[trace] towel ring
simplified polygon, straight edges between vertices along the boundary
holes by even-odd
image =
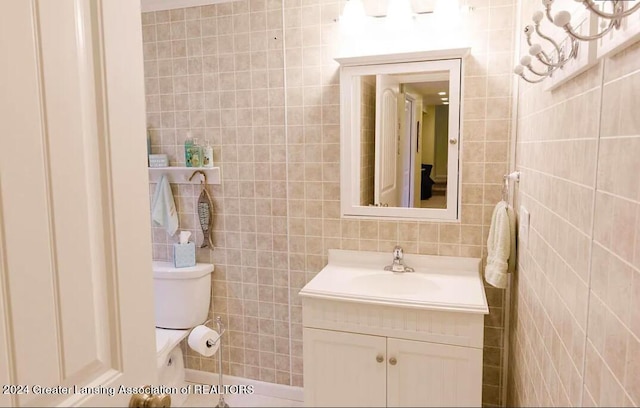
[[[189,177],[189,181],[191,181],[196,174],[198,174],[202,175],[203,179],[201,182],[201,184],[206,184],[207,182],[207,177],[205,173],[201,170],[197,170],[193,172],[193,174]]]
[[[513,173],[507,174],[503,176],[502,199],[503,201],[508,203],[509,198],[510,194],[509,189],[509,181],[512,180],[515,182],[519,182],[520,180],[520,172],[518,171],[514,171]]]
[[[509,197],[509,180],[506,174],[505,176],[503,176],[502,198],[502,202],[503,201],[506,203],[508,203]]]

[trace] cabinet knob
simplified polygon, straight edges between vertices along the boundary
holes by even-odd
[[[397,363],[397,359],[395,357],[391,357],[389,360],[389,363],[392,365],[396,365]]]
[[[458,139],[452,138],[450,140],[449,138],[449,143],[453,145],[457,144],[458,141],[456,140]]]
[[[382,354],[378,354],[376,358],[376,360],[378,363],[382,363],[384,360],[384,358]]]

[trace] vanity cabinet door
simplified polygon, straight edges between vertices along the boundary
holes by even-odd
[[[333,406],[346,407],[386,407],[386,338],[382,337],[308,328],[304,328],[304,397],[306,406],[329,407]]]
[[[445,407],[452,406],[481,407],[482,379],[482,349],[463,347],[432,343],[389,338],[387,342],[387,398],[388,406],[399,407]]]

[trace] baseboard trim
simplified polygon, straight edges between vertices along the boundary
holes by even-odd
[[[224,383],[230,385],[252,385],[255,393],[265,396],[304,402],[303,388],[299,387],[277,384],[238,377],[228,375],[224,375]],[[185,369],[185,381],[202,384],[218,384],[218,374],[191,369]]]

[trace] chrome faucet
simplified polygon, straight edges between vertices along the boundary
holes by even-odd
[[[395,246],[393,253],[393,261],[391,265],[385,266],[384,271],[400,272],[414,272],[414,269],[405,265],[403,259],[403,249],[399,246]]]

